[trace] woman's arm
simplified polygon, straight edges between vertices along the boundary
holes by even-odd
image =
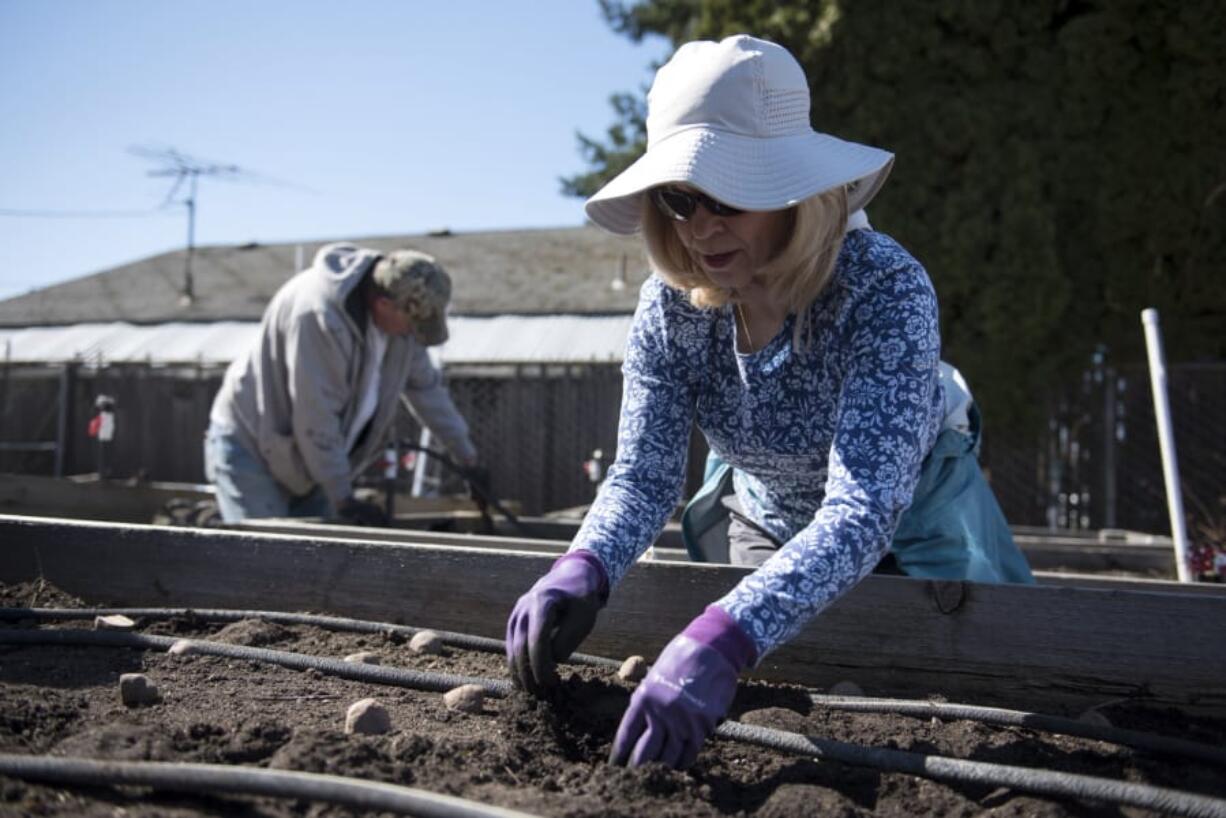
[[[623,368],[624,384],[619,424],[617,456],[570,549],[585,549],[597,554],[607,571],[609,584],[614,587],[642,552],[653,542],[680,498],[694,406],[692,369],[701,358],[702,345],[711,342],[704,329],[706,316],[682,301],[684,297],[654,277],[644,284],[628,340]]]
[[[911,263],[891,266],[877,273],[850,306],[838,337],[839,348],[828,353],[836,356],[844,373],[823,501],[810,524],[716,604],[728,613],[756,644],[758,660],[796,634],[806,622],[868,574],[886,552],[900,515],[910,502],[924,456],[935,438],[940,422],[939,369],[940,345],[935,294],[923,268],[899,251]]]
[[[536,695],[557,684],[556,662],[565,660],[589,633],[611,590],[658,533],[679,495],[694,402],[679,347],[700,350],[703,336],[671,312],[667,304],[677,296],[654,278],[644,285],[628,344],[617,458],[570,549],[529,591],[519,598],[507,622],[506,645],[509,672],[517,684]]]

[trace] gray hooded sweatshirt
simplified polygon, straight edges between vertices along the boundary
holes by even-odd
[[[297,497],[319,485],[335,506],[352,493],[353,479],[380,454],[403,389],[415,416],[457,456],[466,460],[477,456],[464,419],[456,409],[437,368],[431,363],[426,348],[413,338],[390,336],[380,371],[379,390],[374,415],[352,451],[346,451],[346,441],[361,402],[360,388],[366,360],[366,309],[357,286],[380,254],[342,242],[321,247],[310,267],[293,277],[275,294],[264,313],[259,338],[251,351],[231,363],[211,411],[211,423],[236,435],[247,450],[258,454],[275,480]]]

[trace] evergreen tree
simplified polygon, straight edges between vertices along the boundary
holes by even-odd
[[[965,372],[993,427],[1022,430],[1042,417],[1046,395],[1086,365],[1100,344],[1117,363],[1145,360],[1139,312],[1149,306],[1160,309],[1169,360],[1226,359],[1226,5],[1217,0],[942,0],[938,2],[735,0],[601,0],[602,11],[613,29],[635,40],[655,34],[680,43],[744,32],[778,42],[797,56],[810,81],[814,128],[891,150],[898,156],[892,177],[869,210],[874,225],[898,238],[929,269],[940,298],[945,357]],[[646,144],[642,98],[623,95],[613,100],[618,119],[604,144],[580,137],[589,172],[564,181],[566,192],[588,196],[640,155]]]

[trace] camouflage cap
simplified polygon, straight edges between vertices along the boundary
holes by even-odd
[[[414,336],[423,344],[430,346],[444,343],[449,336],[446,320],[446,311],[451,293],[451,279],[434,258],[418,251],[404,249],[391,252],[377,261],[373,273],[373,281],[384,291],[388,293],[400,309],[406,313],[412,323]]]

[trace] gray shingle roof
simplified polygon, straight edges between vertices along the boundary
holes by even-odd
[[[575,313],[580,314],[631,313],[647,271],[639,237],[617,237],[591,226],[570,228],[380,237],[354,240],[357,244],[383,251],[409,246],[435,256],[453,277],[453,313],[466,315]],[[11,327],[114,321],[145,323],[258,319],[271,295],[293,274],[299,244],[306,264],[324,242],[198,247],[193,257],[194,301],[188,305],[181,304],[185,250],[161,254],[0,302],[0,326]],[[624,268],[625,287],[610,286]]]

